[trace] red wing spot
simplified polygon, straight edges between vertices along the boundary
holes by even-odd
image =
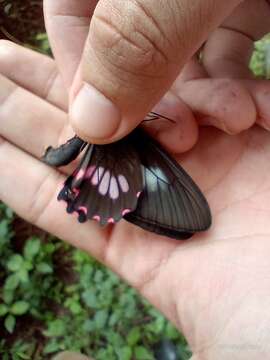
[[[89,177],[90,179],[96,169],[96,167],[94,166],[89,166],[91,167],[87,168],[85,176],[88,180]]]
[[[141,191],[136,194],[137,198],[139,198],[140,194],[141,196]]]
[[[78,209],[78,211],[82,211],[86,216],[88,211],[86,207],[82,206],[81,205]]]
[[[80,192],[80,190],[76,188],[73,188],[72,191],[76,196],[78,196]]]
[[[78,173],[76,174],[75,178],[77,181],[83,178],[85,174],[85,170],[81,169],[80,169]]]
[[[115,223],[115,220],[113,218],[109,218],[107,222],[113,224]]]
[[[122,216],[124,216],[132,211],[129,209],[124,209],[122,212]]]
[[[92,219],[98,221],[99,223],[101,219],[99,215],[94,215],[92,218]]]

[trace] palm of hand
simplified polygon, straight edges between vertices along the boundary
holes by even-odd
[[[265,343],[268,332],[269,290],[270,281],[268,276],[270,247],[269,238],[270,227],[269,220],[269,197],[269,155],[270,146],[268,133],[256,127],[235,137],[230,137],[212,129],[204,130],[198,145],[191,154],[187,155],[190,164],[203,174],[203,178],[200,182],[206,188],[213,214],[214,223],[212,228],[208,234],[196,236],[191,242],[178,248],[177,270],[178,276],[178,311],[182,325],[196,354],[205,355],[207,359],[227,359],[237,353],[246,358],[247,354],[253,354],[257,358],[261,343]],[[255,329],[260,321],[260,328]]]
[[[56,195],[64,178],[63,174],[38,161],[46,146],[56,143],[58,135],[66,122],[66,113],[60,110],[61,102],[51,91],[48,102],[41,99],[41,83],[21,78],[19,72],[15,81],[40,96],[36,97],[2,77],[0,78],[4,96],[0,94],[1,108],[0,134],[8,141],[2,142],[0,149],[0,165],[1,169],[0,197],[23,217],[50,232],[89,252],[117,272],[144,295],[181,329],[187,337],[195,354],[201,352],[211,354],[212,358],[221,358],[220,353],[226,358],[244,344],[253,346],[255,321],[262,320],[267,310],[268,268],[268,235],[270,225],[267,221],[268,209],[268,152],[269,148],[267,132],[258,128],[253,128],[240,135],[232,137],[213,129],[201,130],[200,141],[194,149],[179,160],[205,192],[213,212],[214,225],[208,233],[195,235],[191,241],[179,242],[154,235],[123,221],[115,226],[102,230],[94,221],[80,225],[75,218],[66,214],[62,203],[56,202]],[[244,326],[247,318],[250,326],[239,339],[239,328]],[[240,343],[232,344],[234,333]],[[253,317],[247,317],[247,311],[253,311]],[[261,331],[267,322],[262,323]],[[24,111],[25,107],[33,111]]]

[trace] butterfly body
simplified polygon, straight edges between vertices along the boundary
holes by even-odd
[[[67,204],[67,211],[72,214],[75,210],[78,214],[78,221],[83,222],[90,219],[99,221],[102,226],[111,223],[115,223],[123,218],[128,221],[145,229],[159,234],[178,239],[185,239],[191,237],[195,232],[207,230],[211,224],[211,213],[206,200],[197,186],[179,164],[175,161],[149,136],[141,129],[137,128],[128,136],[114,143],[106,145],[99,145],[87,144],[76,136],[67,143],[57,149],[49,148],[42,159],[50,165],[61,166],[77,156],[81,151],[85,149],[84,155],[78,167],[66,180],[63,188],[58,196],[58,200],[64,200]]]

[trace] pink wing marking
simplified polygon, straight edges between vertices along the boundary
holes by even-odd
[[[98,223],[101,219],[99,215],[95,215],[91,218],[94,220],[98,221]]]
[[[124,216],[132,211],[129,209],[124,209],[122,212],[122,216]]]
[[[93,185],[98,185],[102,176],[104,172],[104,168],[102,167],[97,167],[92,177],[91,181]]]
[[[112,176],[110,184],[109,194],[110,194],[111,199],[117,199],[119,196],[119,191],[117,182],[115,177],[113,176]]]
[[[84,212],[84,213],[86,216],[88,211],[86,207],[82,206],[81,205],[78,209],[78,211],[80,211]]]
[[[96,169],[96,166],[92,166],[94,165],[91,166],[86,169],[86,173],[85,176],[87,179],[91,178],[92,175]]]
[[[73,188],[72,190],[73,194],[74,192],[76,196],[78,196],[80,192],[80,190],[76,188]]]
[[[85,174],[85,170],[81,169],[80,169],[76,175],[75,178],[77,180],[79,180],[83,178]]]
[[[113,218],[109,218],[107,222],[113,224],[115,223],[115,220]]]
[[[139,196],[140,196],[142,192],[141,191],[136,194],[137,198],[139,198]]]
[[[121,188],[124,193],[129,191],[129,185],[127,180],[123,175],[119,175],[118,178],[119,183]]]
[[[107,170],[104,175],[99,185],[99,192],[101,195],[105,195],[107,194],[110,182],[110,172]]]

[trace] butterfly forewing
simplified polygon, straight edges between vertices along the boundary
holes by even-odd
[[[211,223],[211,216],[208,204],[200,190],[194,182],[181,166],[176,163],[156,142],[140,130],[136,130],[136,134],[134,137],[134,144],[139,154],[142,165],[144,184],[144,190],[138,202],[138,206],[134,212],[125,216],[125,219],[138,225],[148,230],[176,238],[186,238],[191,236],[194,232],[201,231],[208,229]],[[140,141],[138,146],[138,137]]]

